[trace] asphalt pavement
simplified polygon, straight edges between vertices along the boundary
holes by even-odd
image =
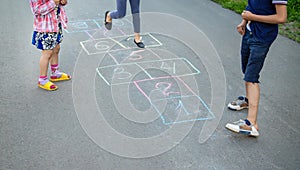
[[[39,72],[39,58],[41,54],[31,43],[33,18],[28,1],[6,1],[1,2],[0,57],[0,169],[106,169],[126,170],[133,169],[284,169],[299,169],[300,165],[299,101],[300,47],[298,43],[279,35],[271,48],[261,74],[261,93],[258,120],[261,135],[257,138],[234,133],[224,128],[226,124],[246,117],[247,111],[234,112],[227,109],[226,104],[240,95],[244,94],[244,84],[240,67],[239,50],[241,37],[235,30],[241,19],[239,15],[208,0],[191,0],[187,1],[162,0],[141,1],[141,10],[142,36],[147,49],[137,49],[133,43],[131,16],[113,22],[113,31],[107,32],[102,24],[105,11],[115,9],[115,2],[107,0],[91,0],[87,1],[71,0],[66,7],[69,23],[61,48],[60,57],[60,70],[72,74],[73,80],[57,83],[59,89],[51,93],[37,88],[37,80]],[[130,8],[128,3],[126,14],[130,14]]]

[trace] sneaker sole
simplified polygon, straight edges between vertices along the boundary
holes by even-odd
[[[226,126],[225,127],[230,130],[234,132],[239,133],[239,129],[235,127],[235,125],[230,124],[226,124]]]
[[[235,111],[240,111],[241,110],[246,109],[249,107],[245,107],[233,106],[235,105],[228,104],[228,109]]]
[[[257,132],[253,132],[242,130],[240,130],[240,129],[236,127],[236,125],[229,124],[225,124],[227,125],[225,126],[228,130],[233,131],[233,132],[242,134],[254,137],[258,137],[259,135],[259,133]]]

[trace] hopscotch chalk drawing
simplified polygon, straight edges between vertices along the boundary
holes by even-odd
[[[191,121],[202,120],[206,120],[213,119],[214,115],[206,104],[183,80],[178,77],[166,77],[162,78],[157,78],[145,80],[134,81],[134,83],[139,90],[152,105],[160,116],[164,124],[168,125],[176,123],[182,123]]]
[[[128,19],[114,21],[114,30],[108,31],[102,27],[102,19],[89,19],[69,22],[69,28],[65,31],[69,34],[84,33],[88,39],[80,42],[82,48],[88,56],[93,55],[106,54],[100,66],[96,68],[96,72],[107,85],[114,87],[129,84],[134,85],[136,90],[149,102],[160,117],[162,121],[165,125],[169,125],[177,123],[181,123],[199,120],[209,120],[215,117],[208,106],[204,101],[182,77],[192,77],[200,74],[200,70],[191,63],[187,58],[183,57],[179,58],[165,53],[158,52],[155,48],[163,46],[157,37],[150,33],[142,34],[143,40],[146,44],[146,49],[137,49],[133,43],[133,35],[126,32],[132,29],[132,23]],[[101,33],[94,36],[91,32]],[[141,77],[137,78],[137,75],[144,75]]]
[[[116,51],[124,49],[130,49],[133,47],[126,45],[130,43],[125,43],[130,40],[131,40],[130,42],[132,45],[133,39],[133,35],[121,35],[123,36],[110,37],[106,38],[94,39],[89,40],[80,42],[80,43],[82,47],[88,55],[92,55],[110,52],[112,51]],[[147,34],[142,34],[143,39],[147,39],[147,43],[146,47],[149,48],[154,47],[158,47],[162,45],[162,43],[157,40],[151,33],[145,33]],[[149,42],[148,40],[149,38]]]
[[[148,61],[140,62],[124,63],[117,65],[112,65],[100,67],[96,69],[99,76],[109,85],[116,85],[123,84],[132,83],[132,75],[135,75],[137,73],[144,72],[150,79],[163,77],[168,76],[191,76],[196,74],[200,74],[200,71],[195,67],[185,58],[175,58],[173,59],[165,59]],[[156,69],[162,71],[163,74],[153,73],[154,74],[147,72],[151,69],[152,70]],[[187,69],[190,72],[186,72]]]

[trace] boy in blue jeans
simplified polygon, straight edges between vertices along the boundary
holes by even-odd
[[[287,0],[248,0],[248,5],[241,15],[242,17],[242,22],[237,26],[237,30],[242,36],[243,34],[241,49],[241,56],[242,72],[244,73],[244,77],[246,92],[246,96],[241,96],[236,100],[228,104],[228,108],[232,110],[241,110],[248,107],[248,114],[247,119],[231,123],[226,124],[226,128],[235,132],[246,134],[252,136],[259,136],[257,118],[258,109],[260,94],[259,80],[259,75],[270,47],[273,42],[276,38],[278,33],[278,24],[285,23],[287,18]]]

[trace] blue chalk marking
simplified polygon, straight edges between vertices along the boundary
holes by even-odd
[[[97,28],[102,28],[97,21],[98,20],[93,19],[93,22],[99,27]]]
[[[69,28],[64,31],[69,34],[74,33],[78,33],[88,31],[95,31],[100,29],[101,27],[95,19],[87,19],[85,20],[73,21],[69,22]],[[96,27],[94,26],[96,28],[90,28],[91,26],[92,25],[88,23],[91,23],[95,25],[96,25]],[[68,31],[71,30],[73,31]]]
[[[211,117],[207,117],[209,118],[201,118],[186,120],[181,121],[169,122],[162,122],[166,125],[170,125],[184,123],[198,121],[202,121],[214,119]]]
[[[197,74],[200,74],[201,73],[200,70],[197,69],[190,61],[185,58],[181,58],[188,63],[193,69],[197,71],[196,75]]]
[[[189,112],[188,111],[180,99],[178,105],[175,109],[176,110],[177,110],[181,108],[184,110],[187,115],[194,114]]]
[[[212,116],[212,118],[216,118],[215,117],[211,110],[210,109],[200,96],[197,96],[195,97],[199,97],[198,98],[207,110]]]
[[[200,96],[194,95],[187,95],[183,96],[180,96],[172,97],[161,99],[149,101],[153,107],[159,115],[163,123],[163,124],[168,125],[176,124],[180,123],[184,123],[194,121],[199,121],[210,120],[215,118],[215,116],[207,105],[202,99]],[[167,100],[172,99],[184,98],[188,98],[190,97],[194,97],[198,98],[201,103],[208,112],[210,114],[206,117],[199,117],[194,119],[190,119],[175,121],[166,121],[166,119],[167,117],[163,115],[163,113],[159,111],[157,107],[155,106],[154,102],[159,101]],[[192,113],[188,112],[186,108],[183,103],[179,99],[179,103],[177,107],[174,109],[177,110],[179,106],[182,106],[183,110],[187,116],[188,115],[194,114],[196,113]]]

